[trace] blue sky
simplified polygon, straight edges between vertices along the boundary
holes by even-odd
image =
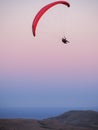
[[[41,0],[34,1],[30,0],[12,1],[13,0],[4,0],[0,2],[0,10],[1,22],[0,26],[1,30],[0,35],[1,35],[0,40],[0,95],[0,107],[89,107],[98,106],[98,57],[98,7],[98,0],[81,0],[83,1],[75,0],[69,0],[71,7],[69,8],[63,6],[65,5],[59,5],[51,9],[43,16],[38,25],[37,30],[37,36],[33,38],[32,31],[32,22],[34,17],[41,7],[53,1],[54,0],[49,0],[45,1]],[[61,39],[65,35],[71,43],[66,46],[62,44]]]

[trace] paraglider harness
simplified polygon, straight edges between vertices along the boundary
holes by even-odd
[[[66,44],[70,42],[66,39],[65,35],[62,39],[62,41],[65,45]]]

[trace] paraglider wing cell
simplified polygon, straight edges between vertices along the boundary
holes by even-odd
[[[33,21],[32,26],[32,30],[34,37],[36,34],[36,28],[39,21],[42,15],[50,8],[58,4],[63,4],[68,7],[70,7],[70,4],[68,2],[64,1],[58,1],[51,3],[45,6],[38,12]]]

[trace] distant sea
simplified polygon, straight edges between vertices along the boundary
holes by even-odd
[[[11,118],[9,119],[14,118],[26,118],[26,119],[28,118],[31,119],[29,118],[34,119],[45,119],[51,117],[57,116],[64,113],[65,112],[72,110],[93,110],[98,111],[98,107],[92,108],[83,108],[79,107],[81,108],[0,108],[0,118],[9,118],[7,119]]]

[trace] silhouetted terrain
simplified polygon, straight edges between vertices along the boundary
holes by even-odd
[[[98,112],[94,111],[70,111],[68,112],[67,112],[59,116],[55,117],[42,120],[26,119],[0,119],[0,130],[98,130]]]

